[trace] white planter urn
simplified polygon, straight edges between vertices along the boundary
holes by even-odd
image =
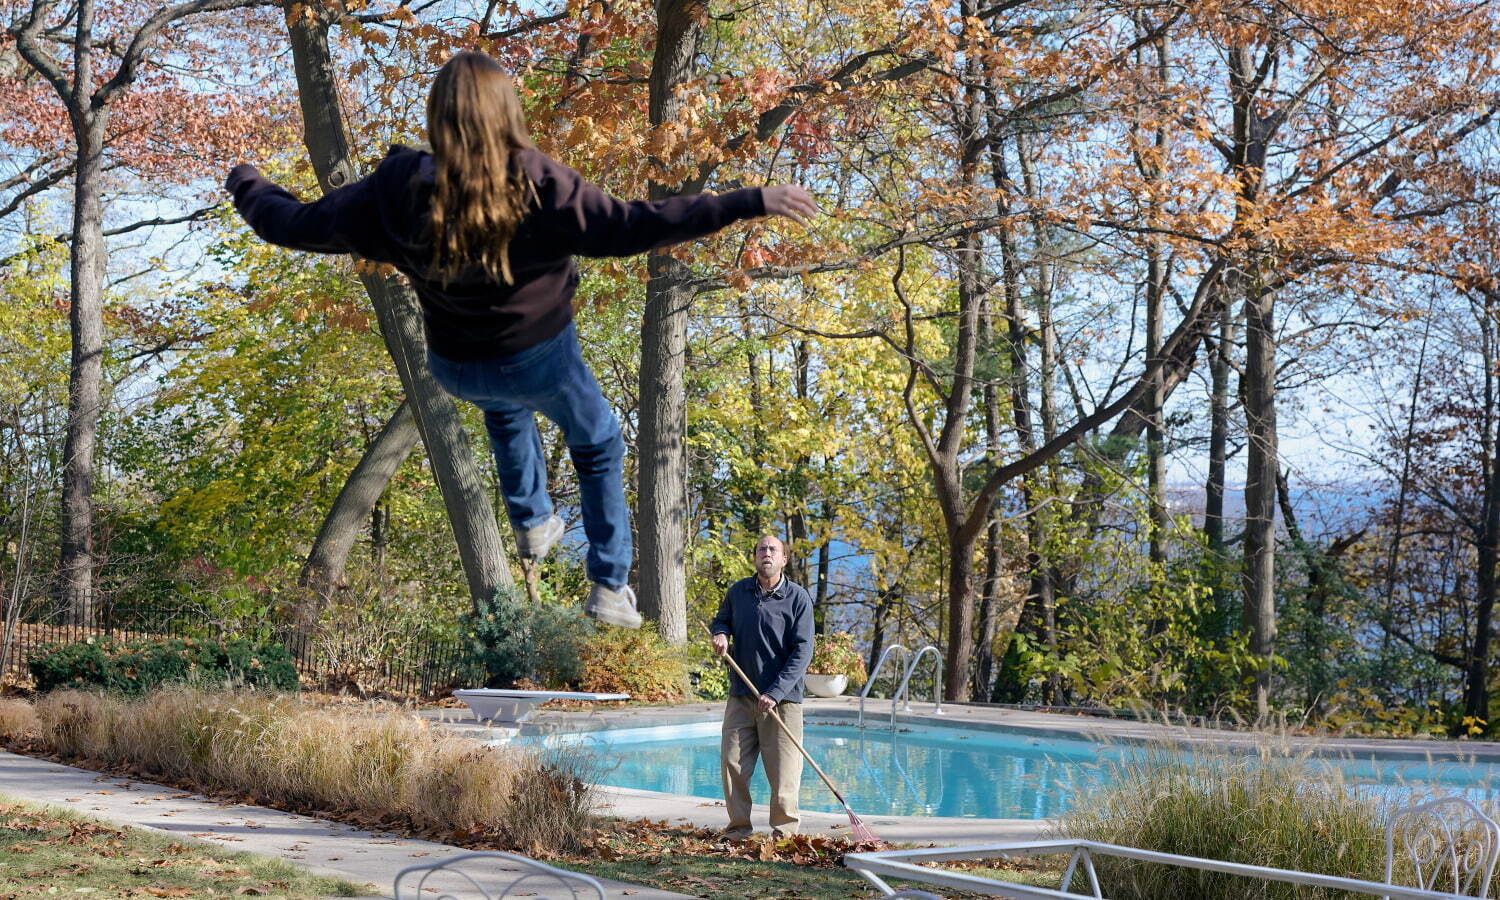
[[[843,693],[847,685],[847,676],[842,674],[835,675],[813,674],[804,675],[805,686],[808,693],[818,697],[837,697]]]

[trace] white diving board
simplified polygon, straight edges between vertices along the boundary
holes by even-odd
[[[494,689],[462,689],[453,691],[453,696],[468,705],[478,720],[501,726],[518,726],[528,718],[537,706],[549,700],[598,701],[628,700],[631,695],[627,693],[604,693]]]

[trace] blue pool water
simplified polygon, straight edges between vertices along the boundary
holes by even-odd
[[[1108,781],[1109,762],[1130,750],[1079,739],[1035,736],[1016,732],[944,727],[903,727],[894,733],[882,725],[859,730],[851,725],[808,723],[804,744],[861,815],[906,815],[1036,819],[1060,815],[1083,794]],[[569,757],[584,756],[590,777],[601,784],[700,797],[721,800],[718,721],[691,724],[532,736],[521,740],[550,747]],[[1412,760],[1340,761],[1346,780],[1385,792],[1410,790],[1412,784],[1447,793],[1461,792],[1478,801],[1498,796],[1500,765]],[[804,768],[800,800],[802,809],[837,812],[842,809],[809,766]],[[759,769],[752,783],[755,802],[766,803],[769,789]]]

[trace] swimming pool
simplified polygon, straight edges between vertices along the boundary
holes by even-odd
[[[848,722],[809,720],[804,743],[861,815],[901,815],[1043,820],[1066,812],[1079,795],[1108,781],[1108,763],[1130,750],[1083,739],[1030,734],[1025,732],[922,725],[904,726],[894,732],[881,725],[861,729]],[[588,775],[601,784],[720,800],[722,796],[719,765],[719,720],[685,724],[525,736],[518,741],[551,748],[567,756],[583,755]],[[1484,800],[1497,796],[1500,764],[1437,761],[1411,760],[1338,760],[1347,780],[1383,791],[1407,791],[1415,783]],[[809,767],[805,768],[799,800],[803,809],[839,813],[841,807]],[[767,803],[769,788],[759,767],[751,786],[755,803]]]

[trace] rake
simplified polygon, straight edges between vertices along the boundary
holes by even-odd
[[[886,846],[886,842],[877,836],[861,819],[853,810],[829,777],[785,724],[774,708],[766,713],[778,726],[786,737],[794,744],[842,806],[847,814],[850,824],[852,838],[858,843],[873,843]],[[730,655],[726,653],[723,658],[748,688],[758,696],[759,692],[752,682]]]

